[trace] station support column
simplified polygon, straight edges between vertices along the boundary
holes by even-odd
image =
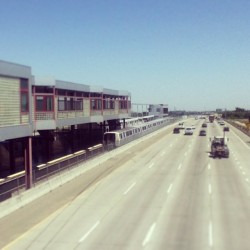
[[[32,139],[31,137],[27,137],[27,139],[25,141],[25,147],[24,151],[25,157],[25,179],[26,189],[30,189],[31,188],[33,183],[32,182],[32,149]]]

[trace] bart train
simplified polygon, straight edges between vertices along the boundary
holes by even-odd
[[[131,127],[129,127],[122,129],[114,131],[105,132],[103,138],[103,144],[105,149],[108,150],[121,146],[127,143],[145,135],[157,130],[163,127],[172,122],[173,122],[173,119],[169,118],[160,118],[144,123]]]

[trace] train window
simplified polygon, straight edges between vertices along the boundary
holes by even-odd
[[[107,144],[111,142],[115,142],[115,134],[111,133],[108,133],[104,135],[104,140],[106,144],[107,142]]]
[[[132,135],[132,130],[130,130],[126,132],[127,137],[128,136]]]

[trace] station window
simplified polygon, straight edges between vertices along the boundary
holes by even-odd
[[[51,96],[36,96],[36,111],[53,111],[53,97]]]
[[[114,100],[112,99],[104,99],[103,102],[103,108],[106,109],[114,109]]]
[[[74,110],[74,98],[67,97],[66,100],[66,110],[70,110],[68,111],[73,110]]]
[[[48,94],[51,93],[49,94],[53,94],[54,90],[54,88],[49,86],[35,86],[35,93],[46,94],[44,93]]]
[[[75,109],[78,110],[83,110],[83,100],[80,98],[76,98],[75,103]]]
[[[101,110],[102,108],[102,100],[100,99],[91,99],[91,109],[94,110]]]
[[[120,100],[119,103],[119,108],[122,109],[127,109],[127,101],[125,100]]]
[[[29,112],[29,94],[28,83],[28,79],[20,79],[20,90],[21,106],[21,112]]]
[[[59,111],[63,111],[66,110],[65,99],[64,97],[58,97],[58,109]]]
[[[58,89],[57,92],[58,95],[65,96],[67,95],[67,91],[62,89]]]
[[[65,97],[58,97],[58,110],[61,111],[68,111],[83,110],[83,99],[81,98]]]
[[[103,109],[107,109],[105,110],[109,109],[112,109],[112,96],[108,95],[103,95],[103,99],[102,97],[103,101]]]

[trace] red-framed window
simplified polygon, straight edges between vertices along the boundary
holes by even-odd
[[[119,109],[127,109],[128,107],[127,102],[128,101],[123,99],[119,101]]]
[[[58,99],[58,111],[82,111],[83,109],[83,98],[77,97],[71,97],[59,96]]]
[[[25,79],[21,78],[20,81],[20,96],[21,108],[21,112],[25,113],[29,112],[29,88],[28,79]]]
[[[53,98],[53,96],[51,95],[36,95],[35,98],[36,107],[36,111],[48,112],[49,111],[54,111]]]
[[[114,109],[115,107],[115,101],[112,99],[104,99],[103,102],[103,109]]]
[[[102,110],[102,99],[91,99],[91,110]]]

